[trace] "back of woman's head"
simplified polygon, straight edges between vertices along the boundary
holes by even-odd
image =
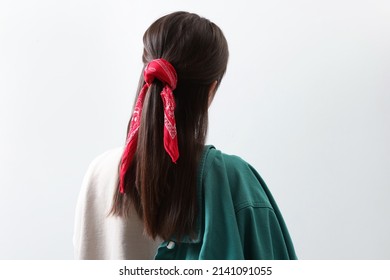
[[[144,34],[144,47],[143,62],[146,64],[154,59],[163,58],[170,62],[175,68],[179,78],[179,82],[190,82],[194,84],[206,85],[210,85],[213,81],[221,79],[226,69],[228,54],[227,42],[221,30],[212,22],[195,14],[184,12],[176,12],[165,16],[155,21]]]
[[[197,173],[199,163],[204,147],[208,124],[208,111],[209,101],[214,93],[212,85],[219,84],[226,70],[228,55],[228,48],[226,40],[221,30],[212,22],[195,14],[184,12],[175,12],[158,19],[148,28],[143,37],[144,45],[143,58],[144,68],[154,60],[162,58],[173,66],[177,74],[177,85],[173,92],[176,107],[174,113],[176,121],[177,140],[180,156],[175,165],[165,150],[163,141],[164,115],[163,103],[160,94],[165,84],[155,78],[147,92],[144,100],[138,134],[138,142],[133,160],[124,177],[125,193],[121,194],[118,190],[114,197],[114,204],[111,212],[115,215],[125,216],[131,211],[135,210],[144,221],[145,231],[148,235],[154,238],[158,236],[167,239],[173,236],[179,239],[185,235],[190,235],[194,233],[197,215]],[[137,97],[145,83],[141,73]],[[128,132],[131,126],[129,121]]]

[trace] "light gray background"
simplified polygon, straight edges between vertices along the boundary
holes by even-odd
[[[390,50],[390,1],[289,1],[130,1],[54,0],[18,1],[0,1],[0,259],[69,259],[73,258],[72,239],[74,208],[83,176],[90,161],[105,150],[122,145],[141,68],[142,34],[156,18],[176,10],[192,11],[209,18],[222,28],[229,42],[231,55],[226,76],[210,110],[210,125],[208,141],[225,152],[239,155],[253,165],[264,178],[280,206],[301,259],[390,259],[390,169]]]

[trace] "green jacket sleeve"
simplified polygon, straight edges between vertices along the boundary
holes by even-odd
[[[246,207],[237,213],[237,225],[240,235],[241,243],[245,260],[246,259],[266,259],[270,260],[275,259],[295,259],[295,255],[290,255],[289,250],[290,244],[287,243],[278,219],[273,209],[266,207]]]
[[[265,183],[255,169],[239,157],[224,154],[217,150],[210,151],[210,160],[203,179],[204,211],[204,227],[203,244],[200,256],[206,259],[297,259],[293,244],[282,216],[276,203]]]

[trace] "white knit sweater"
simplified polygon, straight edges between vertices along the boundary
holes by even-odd
[[[74,257],[77,259],[153,259],[161,240],[154,241],[150,239],[143,234],[143,226],[141,221],[133,210],[130,217],[126,219],[107,215],[112,205],[113,195],[117,185],[119,175],[118,170],[119,164],[123,150],[123,147],[107,151],[93,160],[90,165],[84,178],[78,199],[75,216],[75,221],[73,241],[74,247]]]

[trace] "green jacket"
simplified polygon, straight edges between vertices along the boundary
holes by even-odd
[[[292,259],[297,259],[291,239],[282,216],[270,192],[262,179],[255,169],[239,157],[224,154],[212,146],[206,146],[205,152],[201,161],[198,178],[198,194],[199,216],[197,223],[197,237],[193,240],[186,238],[179,243],[174,239],[162,243],[158,249],[155,259]]]

